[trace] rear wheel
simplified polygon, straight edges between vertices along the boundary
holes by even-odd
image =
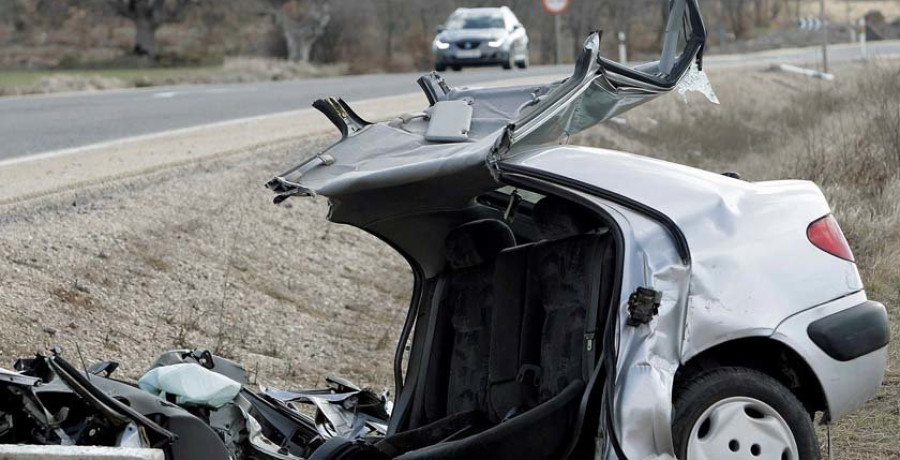
[[[460,71],[462,70],[462,66],[460,65],[454,65],[451,67],[453,71]]]
[[[435,71],[439,72],[443,72],[446,71],[447,67],[446,64],[440,63],[436,63],[434,69],[435,67]]]
[[[819,456],[817,439],[810,415],[790,390],[768,375],[747,368],[727,367],[710,371],[693,378],[680,390],[676,401],[673,434],[677,458],[689,460],[726,459],[818,460]]]

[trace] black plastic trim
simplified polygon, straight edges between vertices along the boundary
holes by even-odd
[[[807,332],[811,340],[829,356],[839,361],[849,361],[885,347],[890,342],[890,330],[888,317],[885,307],[880,303],[873,301],[868,301],[858,305],[812,322],[807,328]]]
[[[427,75],[419,78],[417,81],[418,84],[425,94],[428,101],[428,106],[434,106],[439,99],[437,93],[434,88],[431,84],[431,80],[430,80]]]
[[[401,404],[401,397],[406,381],[403,371],[403,360],[406,355],[406,347],[410,339],[412,331],[415,326],[420,304],[422,299],[423,289],[426,285],[424,271],[418,261],[390,240],[379,233],[369,228],[361,228],[366,232],[374,236],[389,246],[404,258],[412,270],[414,279],[413,291],[409,306],[404,320],[404,324],[394,352],[393,367],[395,390],[394,399],[395,405],[392,417],[396,415],[404,418],[408,416],[408,407]]]
[[[99,404],[98,409],[116,418],[122,417],[130,420],[155,435],[155,439],[151,440],[151,447],[158,448],[167,448],[179,438],[176,434],[162,427],[154,421],[140,413],[118,400],[110,396],[92,384],[86,374],[82,374],[64,359],[60,355],[48,358],[48,363],[51,368],[74,392],[92,404]]]

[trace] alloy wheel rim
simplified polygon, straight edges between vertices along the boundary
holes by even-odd
[[[731,397],[719,401],[707,408],[695,422],[691,430],[688,444],[687,455],[688,460],[753,460],[757,459],[798,460],[798,447],[790,427],[783,417],[768,404],[750,397]]]

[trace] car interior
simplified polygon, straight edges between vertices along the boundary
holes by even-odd
[[[605,219],[592,210],[562,198],[506,188],[479,196],[476,206],[492,210],[496,217],[479,218],[462,223],[449,231],[444,241],[445,269],[431,280],[433,288],[424,300],[430,307],[429,324],[416,327],[416,335],[424,334],[424,351],[411,412],[405,427],[375,444],[378,450],[393,458],[560,458],[570,447],[585,386],[596,364],[598,347],[593,345],[593,332],[601,330],[614,294],[615,246]]]

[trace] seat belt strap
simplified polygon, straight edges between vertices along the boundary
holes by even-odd
[[[602,241],[594,241],[591,253],[591,257],[589,265],[591,279],[591,283],[586,305],[585,329],[583,361],[583,374],[587,380],[594,372],[598,347],[596,342],[597,320],[600,307],[600,294],[603,276],[607,276],[611,274],[599,273],[599,268],[603,266],[602,261],[604,255],[602,250],[605,246]],[[598,240],[603,233],[598,233]]]

